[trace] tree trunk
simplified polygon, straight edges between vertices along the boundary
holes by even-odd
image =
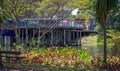
[[[104,34],[104,66],[106,70],[107,66],[107,60],[106,62],[107,58],[107,43],[106,32],[107,34],[106,29],[107,31],[106,26],[106,19],[104,15],[102,19]]]

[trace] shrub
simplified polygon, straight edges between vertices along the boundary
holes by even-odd
[[[43,53],[39,53],[40,49],[34,50],[31,51],[24,54],[26,57],[24,60],[24,62],[32,64],[30,63],[36,63],[42,65],[59,66],[62,67],[89,67],[90,63],[91,64],[89,60],[90,60],[91,57],[89,53],[86,52],[88,51],[83,50],[79,50],[74,48],[68,47],[66,47],[62,49],[57,49],[59,48],[54,46],[49,48],[46,49],[46,51],[45,49]]]
[[[119,69],[120,67],[120,56],[111,56],[107,57],[107,69]],[[101,57],[96,55],[92,57],[94,58],[91,60],[91,62],[93,67],[96,68],[103,69],[104,68],[103,61],[103,57]]]

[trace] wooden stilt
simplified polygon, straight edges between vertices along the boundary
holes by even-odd
[[[81,41],[82,40],[81,31],[80,32],[80,46],[82,46]]]
[[[61,36],[62,38],[61,33],[61,29],[59,32],[59,45],[61,45]]]
[[[22,47],[24,44],[24,37],[23,39],[24,35],[24,29],[22,29]]]
[[[66,30],[64,28],[64,47],[66,44]]]
[[[60,31],[56,30],[56,40],[57,40],[56,44],[58,45],[59,41],[59,32]]]
[[[37,43],[39,44],[37,46],[39,49],[40,45],[40,27],[38,30],[38,39]]]
[[[32,34],[33,30],[34,29],[31,30],[30,28],[30,37],[32,41],[32,37],[33,33]]]
[[[78,35],[79,37],[78,33],[78,29],[77,31],[77,44],[79,47],[79,42]]]
[[[68,34],[68,42],[70,45],[71,38],[71,34],[69,29]]]
[[[73,38],[72,38],[74,42],[74,40],[75,34],[73,30],[72,36],[73,34]]]
[[[51,31],[51,46],[53,46],[53,28]]]

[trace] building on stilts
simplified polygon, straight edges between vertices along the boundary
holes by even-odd
[[[19,35],[15,34],[19,31],[20,35],[19,34],[20,40],[20,42],[23,46],[25,43],[26,37],[28,41],[32,41],[30,40],[35,39],[37,41],[36,44],[36,45],[43,46],[43,45],[48,46],[67,46],[65,45],[72,46],[81,46],[81,39],[83,35],[83,33],[89,34],[90,32],[94,32],[94,29],[96,25],[95,19],[93,19],[89,20],[88,29],[86,29],[85,23],[85,19],[68,18],[67,19],[55,18],[52,19],[48,18],[35,18],[37,19],[33,18],[35,19],[21,19],[19,23],[15,22],[17,21],[12,20],[8,20],[2,24],[0,26],[0,30],[1,40],[2,42],[6,42],[7,44],[7,41],[4,41],[10,37],[9,40],[10,38],[10,43],[8,44],[13,44],[15,41],[16,43],[15,38]],[[2,44],[4,43],[1,43],[1,46],[3,46]],[[20,24],[20,26],[17,25]],[[19,30],[20,28],[20,32]]]

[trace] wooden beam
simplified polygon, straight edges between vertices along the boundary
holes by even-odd
[[[53,46],[53,28],[51,31],[51,46]]]
[[[82,47],[81,40],[82,40],[81,31],[80,32],[80,44]]]
[[[68,42],[72,41],[71,40],[71,31],[69,29],[68,34]]]
[[[78,36],[79,36],[78,33],[78,29],[77,31],[77,44],[79,47],[79,43]]]
[[[64,28],[64,47],[66,44],[66,30]]]
[[[39,25],[38,34],[38,48],[40,47],[41,37],[41,33],[42,31]]]
[[[24,29],[22,29],[22,47],[24,44],[24,38],[23,40],[24,35],[23,32],[24,34]]]
[[[33,29],[33,34],[32,38],[34,39],[35,31],[34,27]]]
[[[72,36],[73,34],[72,40],[73,38],[73,42],[75,37],[75,32],[73,31]]]

